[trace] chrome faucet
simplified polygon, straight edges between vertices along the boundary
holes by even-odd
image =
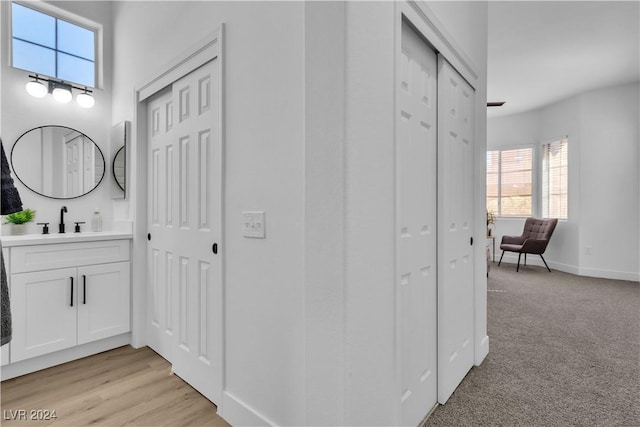
[[[59,233],[65,233],[64,214],[65,212],[69,212],[68,211],[66,206],[63,206],[60,211],[60,216]]]

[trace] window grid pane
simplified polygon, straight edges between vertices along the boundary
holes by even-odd
[[[58,77],[66,81],[80,82],[85,85],[90,86],[94,86],[94,64],[93,62],[82,59],[59,52],[58,53]]]
[[[58,39],[58,50],[93,62],[95,55],[95,51],[94,32],[62,20],[58,19]]]
[[[56,71],[55,58],[55,51],[51,49],[26,42],[14,39],[13,44],[12,58],[13,67],[30,71],[37,70],[38,73],[49,75],[55,75]]]
[[[51,48],[55,48],[55,41],[56,27],[55,18],[46,14],[24,6],[14,3],[12,5],[12,37]]]

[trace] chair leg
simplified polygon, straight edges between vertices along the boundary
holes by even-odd
[[[524,253],[524,264],[526,267],[527,263],[527,253]]]
[[[502,259],[504,255],[504,252],[506,251],[503,251],[499,261],[498,266],[500,266]]]
[[[517,273],[519,270],[520,260],[522,253],[519,253],[518,259],[517,270],[516,269]]]
[[[544,263],[548,271],[551,272],[551,271],[543,257],[541,253],[540,256]]]

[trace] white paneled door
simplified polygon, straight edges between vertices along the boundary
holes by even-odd
[[[400,385],[397,396],[401,406],[401,425],[418,425],[437,402],[437,278],[436,273],[437,253],[436,229],[437,199],[437,56],[405,22],[402,27],[402,48],[398,66],[396,138],[397,201],[397,256],[396,299],[398,354]]]
[[[439,189],[438,208],[439,235],[438,290],[438,402],[445,403],[472,366],[474,359],[474,327],[473,250],[473,118],[474,90],[447,61],[439,56],[438,91],[439,108],[438,125]]]
[[[220,133],[219,61],[215,59],[180,79],[148,100],[148,227],[149,231],[148,322],[148,340],[151,347],[172,363],[174,372],[212,401],[221,402],[222,282],[220,249],[222,202],[222,163]]]
[[[65,139],[64,145],[65,147],[65,172],[64,176],[66,192],[65,197],[74,197],[83,193],[82,188],[83,184],[82,175],[83,170],[82,163],[83,158],[82,153],[83,143],[82,145],[82,136],[77,136],[69,140]]]

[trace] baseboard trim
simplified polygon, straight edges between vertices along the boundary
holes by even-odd
[[[0,370],[0,377],[2,381],[20,376],[65,363],[126,345],[130,344],[131,336],[130,332],[120,335],[89,343],[77,346],[21,361],[2,366]]]
[[[487,356],[489,352],[489,338],[486,334],[485,336],[475,350],[474,361],[474,365],[477,366],[481,365],[481,364]]]
[[[572,265],[564,264],[547,259],[547,262],[552,271],[555,270],[577,275],[582,276],[617,280],[636,281],[640,281],[640,273],[634,272],[628,272],[612,270],[586,268],[582,268]],[[532,265],[542,267],[544,268],[544,264],[538,255],[529,254],[527,261],[528,266]],[[517,256],[512,253],[505,253],[502,263],[517,264]],[[521,259],[521,268],[523,265],[523,259]],[[497,263],[495,265],[497,268]]]
[[[225,391],[223,394],[222,403],[218,408],[218,414],[230,424],[236,426],[276,426],[277,424],[267,418],[231,393]]]
[[[617,280],[622,280],[629,281],[640,282],[640,273],[627,272],[611,270],[593,269],[585,268],[581,268],[579,274],[579,275],[583,276],[599,278],[603,278]]]

